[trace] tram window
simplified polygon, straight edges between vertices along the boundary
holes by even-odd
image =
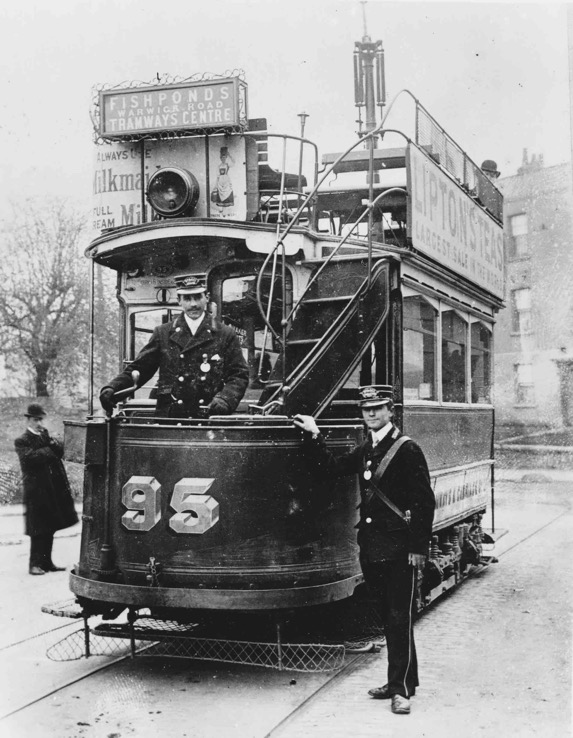
[[[129,324],[129,342],[127,348],[126,363],[133,360],[150,339],[154,328],[162,324],[172,321],[181,311],[177,309],[165,308],[138,311],[130,315]],[[147,384],[142,387],[138,393],[138,397],[144,397],[146,389],[152,398],[152,391],[156,384],[156,377],[152,377]]]
[[[466,356],[467,334],[467,324],[454,310],[449,310],[442,313],[442,393],[444,402],[466,402]]]
[[[136,357],[139,352],[148,342],[155,327],[162,324],[173,320],[180,311],[169,308],[162,308],[135,312],[130,317],[130,336],[129,349],[127,359],[131,361]]]
[[[437,311],[423,298],[415,296],[404,298],[403,322],[404,332],[404,400],[436,400],[436,375]]]
[[[255,390],[262,390],[271,376],[279,355],[278,347],[271,331],[267,330],[257,303],[256,286],[258,273],[254,270],[249,273],[229,277],[222,280],[220,289],[221,301],[221,319],[236,331],[240,339],[244,354],[250,369],[249,400],[253,402],[256,398]],[[280,274],[274,280],[272,295],[272,305],[270,313],[270,322],[276,332],[281,334],[282,304],[283,293]],[[261,288],[263,306],[266,310],[271,284],[271,275],[263,277]],[[291,301],[292,289],[291,275],[287,272],[287,310]]]
[[[490,403],[491,376],[491,335],[486,326],[479,322],[474,322],[471,327],[471,394],[472,402],[477,403]]]

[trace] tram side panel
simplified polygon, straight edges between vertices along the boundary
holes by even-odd
[[[446,530],[450,527],[486,510],[490,502],[493,459],[491,437],[493,425],[493,409],[489,407],[455,408],[454,407],[404,407],[404,431],[419,442],[427,457],[436,500],[436,509],[434,519],[434,531]]]

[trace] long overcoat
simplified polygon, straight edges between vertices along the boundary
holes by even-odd
[[[15,448],[19,458],[23,479],[25,515],[25,533],[30,536],[49,535],[58,530],[72,526],[78,522],[78,517],[75,509],[68,479],[62,460],[63,446],[60,442],[50,437],[48,431],[43,430],[39,435],[28,430],[15,440]]]
[[[428,545],[431,538],[435,501],[426,460],[420,447],[412,440],[405,441],[388,466],[378,486],[391,501],[403,512],[410,511],[409,525],[376,495],[372,493],[371,480],[365,479],[364,472],[369,471],[372,475],[392,445],[403,434],[395,427],[373,449],[370,435],[364,442],[348,453],[336,456],[330,452],[322,435],[315,439],[305,433],[305,450],[314,460],[317,473],[326,478],[358,474],[361,494],[360,517],[358,524],[358,541],[362,560],[369,562],[406,560],[408,553],[428,554]]]
[[[173,406],[183,406],[190,416],[197,416],[200,407],[208,405],[215,397],[225,403],[229,412],[234,412],[247,388],[249,372],[237,335],[233,329],[218,322],[213,324],[207,315],[193,337],[182,313],[173,321],[156,327],[149,341],[130,365],[107,385],[117,391],[132,386],[131,372],[136,369],[140,374],[139,387],[149,381],[158,369],[159,374],[156,392],[157,398],[156,415],[166,417]]]

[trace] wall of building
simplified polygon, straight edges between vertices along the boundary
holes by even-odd
[[[544,167],[542,157],[529,159],[525,151],[523,164],[516,175],[497,182],[504,195],[505,256],[506,262],[506,307],[498,316],[495,345],[495,399],[498,424],[543,425],[557,428],[568,422],[556,360],[573,358],[573,195],[570,163],[548,167]]]

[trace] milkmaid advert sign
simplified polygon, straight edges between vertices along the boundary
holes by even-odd
[[[497,296],[503,298],[504,292],[503,229],[444,172],[426,155],[414,146],[410,145],[407,153],[408,187],[411,198],[409,232],[413,247],[460,275]]]
[[[245,141],[241,135],[229,136],[216,135],[207,137],[190,137],[127,143],[119,141],[103,142],[95,147],[93,186],[92,230],[94,238],[103,230],[149,222],[156,217],[145,196],[151,174],[163,167],[180,167],[188,170],[194,175],[199,186],[199,198],[192,216],[244,220],[246,216],[246,192]]]

